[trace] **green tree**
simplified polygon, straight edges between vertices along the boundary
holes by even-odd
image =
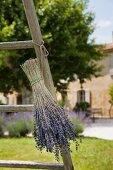
[[[109,89],[109,94],[110,98],[109,101],[110,105],[109,114],[111,114],[111,110],[113,105],[113,85],[111,85]]]
[[[18,41],[31,39],[29,31],[27,24],[27,21],[25,16],[23,7],[22,2],[21,0],[16,1],[12,0],[2,0],[4,1],[0,1],[0,6],[1,10],[0,11],[0,40],[1,42],[10,41]],[[34,51],[30,49],[31,50],[24,50],[4,51],[0,51],[0,91],[1,91],[7,94],[11,89],[18,90],[16,91],[21,91],[24,86],[25,86],[30,89],[28,81],[26,78],[26,77],[20,67],[20,64],[30,57],[34,57]]]
[[[59,91],[65,96],[65,89],[67,89],[69,82],[70,82],[75,80],[75,74],[76,74],[82,85],[86,79],[91,79],[92,76],[97,76],[100,69],[95,62],[102,58],[102,52],[99,48],[95,43],[90,37],[94,30],[93,22],[94,20],[94,15],[90,12],[87,11],[87,0],[82,1],[80,0],[39,0],[38,2],[35,0],[35,4],[43,36],[44,41],[47,48],[50,54],[48,58],[54,82],[57,89]],[[14,0],[5,0],[0,2],[1,9],[0,13],[1,17],[1,23],[0,41],[4,41],[25,40],[31,38],[21,2],[21,0],[16,1]],[[0,91],[8,92],[12,87],[16,90],[20,90],[25,86],[29,87],[24,75],[19,66],[23,62],[27,59],[31,58],[35,55],[33,50],[20,50],[22,51],[6,52],[2,52],[0,55],[0,78],[2,75],[2,83],[0,83]]]

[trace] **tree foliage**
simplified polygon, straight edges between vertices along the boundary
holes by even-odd
[[[90,37],[94,30],[93,22],[94,16],[91,12],[87,12],[87,0],[83,1],[79,0],[40,0],[38,1],[34,0],[35,4],[44,41],[47,48],[50,54],[48,58],[55,86],[57,87],[57,90],[61,91],[62,89],[66,89],[70,81],[74,81],[76,74],[82,85],[86,79],[91,79],[92,76],[97,76],[100,68],[97,66],[96,62],[102,58],[102,53],[100,49]],[[0,27],[0,41],[9,41],[24,40],[31,39],[28,27],[21,0],[16,1],[14,0],[4,0],[0,2],[1,9],[0,13],[1,17],[0,22],[1,23]],[[29,87],[27,80],[19,65],[27,59],[35,57],[35,54],[33,50],[18,50],[16,51],[6,51],[0,52],[0,78],[1,76],[0,91],[7,93],[10,89],[21,90],[25,85],[28,89]]]
[[[110,106],[109,113],[111,116],[111,111],[113,110],[111,110],[113,106],[113,86],[112,84],[109,88],[109,92],[108,93],[110,98],[109,100]]]
[[[111,85],[109,89],[109,93],[110,99],[109,101],[112,106],[113,104],[113,85]]]

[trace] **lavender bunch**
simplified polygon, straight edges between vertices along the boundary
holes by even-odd
[[[58,161],[59,153],[63,154],[70,151],[70,146],[68,140],[71,140],[76,141],[76,137],[78,134],[76,130],[75,131],[72,124],[69,120],[64,109],[57,103],[48,90],[45,85],[44,82],[41,71],[40,70],[40,66],[38,60],[39,59],[33,59],[31,60],[27,60],[22,66],[23,71],[25,72],[27,76],[30,81],[32,88],[34,99],[35,112],[34,115],[34,135],[37,146],[41,151],[43,148],[47,148],[45,149],[50,152],[54,152],[56,158]],[[66,149],[64,151],[63,147],[64,148]],[[61,153],[61,149],[62,147],[62,151]]]

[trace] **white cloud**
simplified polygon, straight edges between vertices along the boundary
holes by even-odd
[[[107,28],[113,26],[113,19],[109,20],[101,20],[97,22],[97,27],[102,28]]]

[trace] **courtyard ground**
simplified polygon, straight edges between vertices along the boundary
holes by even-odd
[[[104,139],[113,140],[113,119],[98,119],[94,121],[96,122],[95,123],[91,123],[90,125],[86,127],[83,133],[84,136],[90,137],[94,137]]]

